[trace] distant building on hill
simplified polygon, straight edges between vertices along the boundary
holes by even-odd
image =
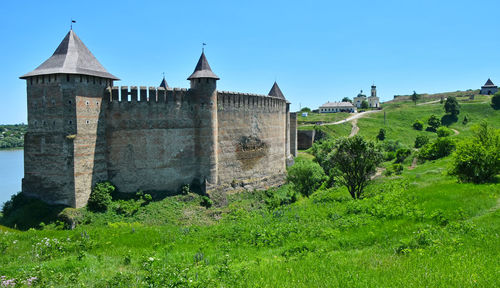
[[[372,84],[371,89],[371,93],[370,97],[367,97],[367,96],[363,94],[363,90],[353,99],[353,103],[357,108],[361,108],[361,104],[363,101],[367,101],[370,108],[378,108],[380,107],[379,98],[377,95],[376,86]]]
[[[480,94],[483,95],[490,95],[495,94],[498,90],[498,88],[489,78],[486,83],[481,87]]]
[[[328,113],[345,112],[354,113],[356,112],[356,108],[352,103],[348,102],[328,102],[319,107],[319,113]]]

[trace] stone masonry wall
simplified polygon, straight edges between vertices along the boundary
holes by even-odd
[[[232,183],[242,181],[251,183],[259,182],[263,179],[283,175],[286,171],[285,150],[286,136],[286,100],[267,96],[218,91],[217,103],[218,107],[218,171],[220,183]]]

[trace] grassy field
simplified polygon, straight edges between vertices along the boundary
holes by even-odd
[[[299,125],[304,124],[315,124],[318,122],[322,122],[326,123],[335,122],[342,120],[348,117],[353,114],[341,112],[337,113],[314,113],[310,112],[307,117],[303,117],[301,112],[298,112],[297,122]]]
[[[115,208],[103,213],[92,213],[81,208],[81,224],[73,230],[64,230],[62,223],[55,222],[22,232],[0,225],[0,273],[1,281],[12,279],[22,286],[32,280],[34,286],[47,287],[328,287],[500,287],[500,184],[462,184],[447,173],[452,158],[448,157],[408,168],[411,161],[405,161],[403,175],[378,177],[367,187],[365,199],[353,201],[344,187],[321,188],[309,198],[301,197],[292,205],[283,202],[292,187],[287,185],[271,190],[227,194],[227,206],[205,208],[200,205],[201,196],[194,194],[172,196],[138,206],[137,211],[128,215],[120,214]],[[410,146],[418,133],[432,133],[412,130],[411,125],[415,119],[427,118],[430,114],[443,115],[442,104],[415,106],[411,103],[386,104],[388,139],[399,140]],[[500,112],[492,110],[487,104],[477,101],[473,103],[463,103],[459,122],[449,126],[461,132],[454,138],[470,135],[470,126],[484,117],[495,127],[499,128]],[[383,112],[358,121],[361,135],[373,139],[383,125]],[[347,133],[351,126],[347,125],[322,126],[336,133]],[[460,123],[464,113],[470,115],[472,122],[465,126]],[[304,161],[312,161],[312,155],[302,152],[298,156]]]

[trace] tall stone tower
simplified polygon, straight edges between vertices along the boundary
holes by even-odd
[[[211,186],[218,184],[218,131],[217,108],[217,96],[216,83],[220,78],[213,73],[203,51],[193,73],[187,78],[190,82],[190,87],[189,94],[196,106],[197,110],[195,114],[197,118],[195,146],[195,155],[199,164],[199,174],[200,184],[204,184],[205,189],[210,189]]]
[[[376,85],[375,87],[374,83],[371,87],[371,97],[377,97]]]
[[[20,77],[27,81],[28,125],[28,130],[25,136],[24,161],[24,174],[22,190],[27,195],[39,198],[48,203],[55,204],[62,204],[74,207],[81,207],[86,204],[92,186],[97,182],[107,179],[105,131],[104,121],[98,121],[104,117],[104,107],[106,103],[103,99],[107,87],[112,85],[114,80],[120,80],[107,72],[74,32],[70,30],[60,44],[52,56],[33,71]]]

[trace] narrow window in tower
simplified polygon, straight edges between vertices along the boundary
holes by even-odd
[[[90,81],[89,80],[89,76],[86,76],[86,82],[89,83]]]
[[[80,75],[80,82],[84,81],[82,79],[82,75]]]
[[[94,85],[96,81],[95,80],[95,76],[92,76],[93,82]]]
[[[30,77],[30,85],[34,84],[33,83],[33,77]]]
[[[53,121],[53,126],[55,126],[56,122],[57,121]]]
[[[71,106],[72,102],[71,99],[70,101],[69,99],[68,104],[70,104]]]
[[[34,125],[36,128],[37,125],[37,121],[34,121]]]
[[[99,106],[99,102],[97,100],[96,105],[97,106]]]
[[[89,106],[89,101],[86,101],[86,106]]]
[[[88,120],[86,120],[86,124],[89,124],[91,122]]]
[[[102,78],[99,78],[99,85],[103,84],[102,83]]]
[[[68,124],[70,124],[71,126],[72,122],[71,119],[70,121],[69,119]]]
[[[70,75],[68,74],[66,74],[66,79],[68,83],[70,80]]]
[[[44,76],[42,76],[42,84],[46,83],[45,82]]]
[[[207,83],[209,83],[209,79],[207,77],[206,82]]]

